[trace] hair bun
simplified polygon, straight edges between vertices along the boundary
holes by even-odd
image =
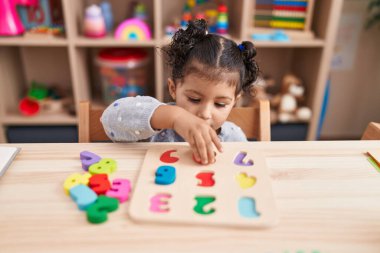
[[[243,80],[243,87],[242,87],[244,91],[248,91],[252,88],[252,83],[256,81],[259,72],[259,68],[254,58],[256,57],[257,53],[256,49],[253,43],[249,41],[244,41],[240,44],[244,46],[243,47],[242,53],[243,59],[246,71],[245,80]]]

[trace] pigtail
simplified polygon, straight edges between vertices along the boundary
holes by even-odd
[[[245,75],[243,80],[242,87],[243,91],[248,92],[250,92],[253,86],[253,84],[256,80],[259,74],[259,68],[257,63],[255,59],[254,59],[257,53],[256,49],[253,43],[248,41],[244,41],[238,46],[241,51],[245,68]]]
[[[190,20],[186,30],[180,29],[174,34],[172,41],[169,46],[163,49],[166,55],[166,61],[168,65],[172,68],[172,76],[174,80],[179,79],[183,77],[183,69],[187,61],[188,55],[191,49],[199,42],[204,39],[207,35],[207,24],[205,20],[201,19],[199,20],[191,21]]]

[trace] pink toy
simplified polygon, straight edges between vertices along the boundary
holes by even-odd
[[[84,25],[84,35],[91,38],[101,38],[105,36],[106,34],[106,26],[104,18],[102,15],[100,7],[96,5],[91,5],[91,6],[87,8],[85,12]]]
[[[116,30],[114,35],[115,39],[124,40],[137,40],[139,41],[148,40],[152,38],[150,29],[149,28],[147,24],[141,20],[137,18],[132,18],[126,20],[119,25]]]
[[[158,194],[152,197],[150,201],[151,201],[151,204],[150,211],[155,212],[164,213],[169,212],[168,202],[172,195],[164,193],[162,194]]]
[[[131,189],[131,184],[129,180],[127,179],[114,179],[112,183],[111,189],[110,189],[106,192],[106,196],[118,199],[120,203],[122,203],[128,200]]]
[[[38,6],[38,0],[0,0],[0,36],[13,36],[22,35],[25,30],[23,25],[17,13],[16,5],[31,6]]]

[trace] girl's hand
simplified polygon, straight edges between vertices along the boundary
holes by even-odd
[[[219,150],[217,151],[222,152],[222,146],[218,137],[214,129],[210,126],[203,120],[190,113],[186,112],[179,114],[174,120],[173,123],[172,128],[188,142],[193,151],[196,160],[202,162],[202,164],[210,164],[215,162],[214,146]]]

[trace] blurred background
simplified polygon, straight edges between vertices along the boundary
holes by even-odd
[[[246,95],[238,106],[249,106],[257,99],[269,99],[271,106],[272,141],[313,140],[343,140],[360,139],[369,121],[380,122],[380,0],[176,0],[13,0],[0,0],[0,142],[18,143],[29,142],[77,142],[78,106],[79,101],[89,100],[95,107],[105,107],[118,97],[148,95],[169,103],[166,82],[169,72],[164,62],[160,48],[168,44],[175,31],[180,28],[185,28],[189,20],[203,18],[208,21],[210,32],[217,33],[235,40],[238,44],[242,41],[251,40],[257,48],[257,60],[261,70],[261,76],[255,85],[254,96]]]

